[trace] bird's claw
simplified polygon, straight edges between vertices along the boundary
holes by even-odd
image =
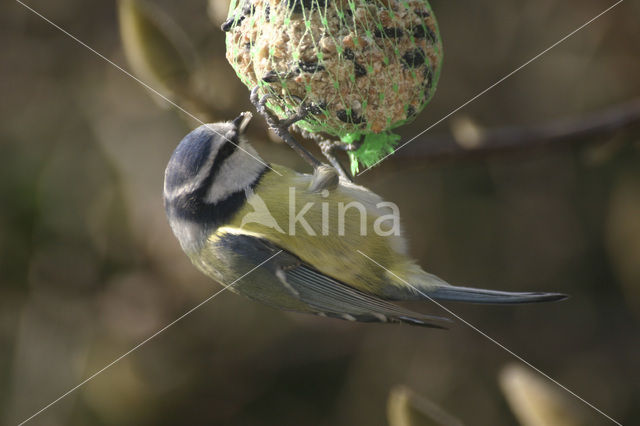
[[[288,130],[291,125],[305,118],[308,114],[307,107],[302,104],[297,114],[287,119],[281,119],[278,117],[266,107],[267,100],[275,95],[267,94],[259,99],[258,91],[259,87],[254,87],[251,91],[250,100],[254,105],[257,110],[265,119],[269,127],[305,160],[310,165],[316,169],[321,163],[315,157],[295,140]]]
[[[272,94],[268,93],[259,98],[258,97],[258,91],[259,87],[254,87],[251,92],[250,99],[259,113],[265,117],[271,127],[282,129],[287,129],[292,125],[308,116],[311,109],[307,104],[301,103],[296,113],[290,117],[283,119],[281,119],[267,108],[266,104],[269,99],[275,96]]]

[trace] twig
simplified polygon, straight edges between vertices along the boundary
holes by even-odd
[[[510,126],[493,129],[483,130],[479,140],[475,142],[473,147],[464,147],[452,136],[440,136],[425,138],[415,141],[404,149],[398,151],[392,157],[405,159],[417,159],[421,161],[433,161],[451,159],[462,159],[477,156],[487,156],[495,154],[533,149],[551,145],[557,146],[561,144],[577,143],[587,139],[609,134],[615,131],[627,128],[640,123],[640,99],[636,99],[626,103],[615,106],[605,110],[573,118],[566,118],[539,125],[527,126]]]

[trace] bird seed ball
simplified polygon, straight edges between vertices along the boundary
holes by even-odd
[[[268,107],[282,118],[289,116],[303,103],[311,109],[311,115],[297,125],[305,130],[324,133],[342,138],[347,135],[384,132],[413,119],[424,107],[433,95],[440,71],[442,48],[436,21],[427,0],[238,0],[232,0],[229,17],[221,28],[226,32],[227,58],[239,77],[250,88],[260,86],[260,95],[272,94]]]

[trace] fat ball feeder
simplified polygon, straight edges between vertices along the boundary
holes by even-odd
[[[399,137],[390,131],[412,121],[432,98],[438,81],[442,59],[442,48],[437,23],[427,0],[232,0],[227,21],[221,26],[226,33],[226,57],[242,82],[252,90],[251,100],[270,126],[310,164],[315,167],[320,163],[287,133],[290,125],[317,141],[323,154],[340,173],[348,177],[335,157],[335,149],[347,150],[352,174],[356,173],[360,166],[369,167],[394,150]]]

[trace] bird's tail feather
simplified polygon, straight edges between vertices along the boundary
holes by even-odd
[[[439,286],[424,293],[430,298],[435,300],[464,302],[486,304],[509,304],[528,303],[558,301],[568,298],[567,295],[559,293],[535,292],[510,292],[475,288],[454,286],[446,285],[448,286]]]

